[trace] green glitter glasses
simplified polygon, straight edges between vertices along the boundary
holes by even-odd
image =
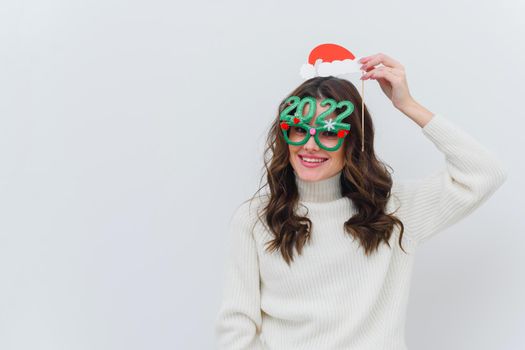
[[[352,102],[345,100],[338,102],[331,98],[327,98],[320,102],[320,106],[331,105],[328,109],[320,114],[316,119],[315,123],[316,127],[312,127],[309,123],[316,113],[317,102],[315,98],[310,96],[301,98],[297,96],[290,96],[283,102],[287,105],[280,114],[280,126],[285,140],[288,144],[298,146],[306,144],[312,134],[316,142],[319,147],[327,151],[337,151],[343,143],[345,137],[349,132],[351,125],[341,121],[353,112],[354,106]],[[335,109],[347,107],[344,111],[332,119],[325,120]],[[304,115],[304,108],[307,103],[309,107],[308,115]],[[295,112],[292,116],[290,113],[295,108]]]

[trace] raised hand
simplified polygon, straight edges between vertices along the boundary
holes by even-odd
[[[385,94],[392,102],[397,109],[402,110],[414,102],[414,100],[410,94],[406,78],[404,66],[392,58],[382,53],[379,53],[374,55],[363,57],[358,61],[363,64],[360,68],[366,72],[361,78],[361,80],[365,80],[370,79],[377,80],[382,90]]]

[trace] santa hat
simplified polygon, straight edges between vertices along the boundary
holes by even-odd
[[[307,79],[318,76],[324,77],[327,76],[338,76],[346,74],[360,72],[360,64],[354,54],[347,49],[339,45],[330,43],[317,45],[310,53],[308,59],[308,63],[302,65],[300,72],[302,78]]]

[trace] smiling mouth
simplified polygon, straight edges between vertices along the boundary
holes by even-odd
[[[304,162],[310,164],[320,164],[325,162],[329,159],[325,158],[314,158],[304,157],[300,155],[299,154],[299,158]]]

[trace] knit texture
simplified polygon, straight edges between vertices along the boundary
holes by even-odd
[[[441,114],[437,114],[420,130],[445,155],[445,165],[442,170],[418,181],[394,182],[386,213],[394,213],[403,223],[405,228],[402,240],[403,252],[399,246],[399,230],[396,225],[389,241],[390,247],[383,243],[370,256],[366,256],[358,241],[344,231],[343,224],[356,212],[349,198],[341,196],[340,173],[318,182],[306,182],[295,176],[302,210],[313,221],[311,239],[304,247],[301,256],[294,249],[294,261],[288,267],[279,251],[267,253],[265,243],[274,237],[257,219],[257,211],[266,203],[263,196],[239,206],[233,215],[229,228],[230,249],[227,264],[222,303],[215,322],[215,336],[220,349],[323,350],[337,349],[354,350],[406,350],[405,333],[405,320],[414,256],[419,245],[471,213],[489,198],[507,179],[507,170],[495,155]]]

